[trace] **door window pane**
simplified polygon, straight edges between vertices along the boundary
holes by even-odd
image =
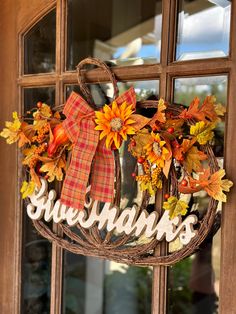
[[[133,267],[109,261],[100,260],[95,258],[79,256],[71,253],[65,252],[64,257],[64,278],[63,301],[63,314],[114,314],[151,314],[151,301],[152,279],[152,268]]]
[[[55,87],[41,87],[39,88],[25,88],[24,91],[24,110],[26,111],[36,107],[38,101],[40,101],[49,105],[52,107],[54,106],[55,102]]]
[[[221,204],[218,205],[218,215],[215,221],[213,229],[205,240],[201,245],[199,250],[192,256],[184,260],[169,268],[168,279],[168,314],[197,314],[201,313],[206,314],[218,314],[220,267],[220,260],[221,242],[219,229],[221,222],[220,216]],[[175,80],[175,102],[180,104],[189,105],[194,96],[199,96],[202,101],[206,95],[214,94],[219,102],[225,105],[227,101],[227,76],[215,76],[213,77],[180,78]],[[215,132],[216,141],[215,139],[214,149],[220,167],[223,167],[224,122],[221,122]],[[201,192],[194,194],[191,199],[192,209],[197,208],[201,215],[205,212],[208,206],[209,198]],[[179,250],[178,240],[170,244],[170,250]]]
[[[23,201],[23,241],[22,273],[22,304],[21,313],[34,314],[50,314],[50,296],[51,274],[51,243],[46,239],[40,236],[32,224],[32,222],[27,215],[26,212],[27,201]],[[55,90],[53,86],[48,88],[44,87],[45,88],[30,88],[24,89],[24,110],[25,112],[35,107],[38,101],[47,102],[48,105],[54,104],[55,99]],[[27,173],[24,178],[27,179]]]
[[[207,58],[224,57],[229,55],[230,20],[231,14],[231,1],[225,0],[195,0],[191,1],[187,0],[178,0],[178,28],[177,35],[176,56],[176,60],[204,59]]]
[[[152,268],[143,268],[128,266],[110,261],[106,261],[94,258],[78,256],[65,252],[64,257],[64,277],[63,314],[90,314],[94,313],[99,314],[151,314]],[[142,193],[139,189],[136,180],[131,176],[137,166],[137,162],[128,151],[128,147],[127,142],[124,142],[120,150],[120,156],[122,175],[121,198],[121,208],[125,208],[131,206],[135,203],[140,205]],[[141,81],[135,82],[117,83],[121,94],[131,86],[134,86],[138,100],[145,99],[157,99],[159,92],[159,81]],[[108,84],[100,85],[89,85],[93,92],[95,103],[102,107],[106,103],[110,104],[113,93],[112,86]],[[67,85],[65,89],[67,98],[72,90],[79,92],[78,86],[74,85]],[[151,116],[154,113],[152,109],[138,109],[140,113]],[[149,205],[153,209],[155,200],[152,196]]]
[[[104,0],[100,1],[82,0],[68,0],[68,6],[67,29],[67,70],[74,70],[76,65],[84,58],[90,56],[96,57],[105,60],[114,60],[114,64],[119,64],[126,65],[159,62],[160,58],[161,33],[162,17],[161,13],[162,7],[160,0]]]
[[[24,39],[24,74],[31,74],[51,72],[55,71],[55,60],[56,38],[56,10],[53,10],[43,18],[25,34]]]

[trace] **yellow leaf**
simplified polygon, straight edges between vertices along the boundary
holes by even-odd
[[[225,112],[226,112],[226,108],[221,104],[220,103],[218,104],[214,104],[214,108],[217,115],[220,116],[224,116]]]
[[[49,182],[51,182],[55,180],[56,178],[58,181],[62,181],[63,177],[63,168],[65,171],[66,167],[66,163],[65,156],[63,156],[58,159],[45,163],[40,169],[41,172],[46,172],[49,178],[48,179]]]
[[[155,195],[156,191],[153,187],[151,183],[152,182],[146,182],[148,183],[142,182],[140,185],[141,190],[143,191],[147,190],[151,196]]]
[[[13,112],[12,117],[13,115],[13,122],[6,121],[5,124],[6,128],[4,128],[2,132],[1,131],[0,136],[6,138],[6,140],[7,144],[11,144],[19,140],[19,133],[21,132],[20,127],[21,129],[21,123],[18,117],[18,116],[17,112]]]
[[[170,219],[172,219],[178,216],[178,215],[182,215],[184,216],[187,212],[188,204],[184,201],[180,200],[176,197],[174,196],[170,196],[167,201],[163,203],[163,209],[168,210],[169,212]]]
[[[0,136],[6,138],[6,140],[7,144],[11,144],[17,141],[19,138],[18,132],[12,131],[10,129],[6,128],[4,128],[2,132],[1,131]]]
[[[39,108],[39,112],[43,115],[41,116],[49,118],[52,116],[52,112],[50,106],[46,105],[48,104],[43,103],[40,109]]]
[[[30,146],[32,147],[23,150],[23,155],[24,153],[25,157],[22,163],[24,165],[30,166],[31,160],[34,159],[35,159],[36,154],[35,152],[37,148],[37,146],[35,145]]]
[[[21,188],[20,192],[22,193],[22,197],[23,199],[33,194],[33,193],[35,189],[35,183],[32,181],[28,182],[24,181]]]
[[[212,131],[215,127],[215,124],[213,123],[207,123],[203,121],[199,122],[198,122],[190,127],[190,134],[196,136],[196,138],[198,142],[200,145],[204,145],[211,140],[214,136],[214,132]]]
[[[211,175],[209,179],[208,178],[208,183],[204,188],[204,189],[210,196],[219,201],[226,202],[227,200],[227,198],[225,194],[223,193],[224,191],[229,192],[230,188],[233,186],[233,182],[229,180],[226,179],[222,180],[222,179],[225,175],[225,171],[224,169],[220,169],[220,170]]]
[[[34,129],[37,131],[38,131],[44,127],[48,123],[47,120],[48,119],[41,119],[39,120],[35,120],[33,124],[34,125]]]
[[[183,162],[184,168],[190,173],[193,171],[199,171],[202,169],[201,160],[206,160],[208,156],[201,151],[199,151],[197,147],[193,146],[186,152],[185,158]]]

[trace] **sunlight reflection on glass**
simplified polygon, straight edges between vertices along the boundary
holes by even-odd
[[[207,1],[193,0],[195,1],[179,0],[178,4],[178,23],[176,53],[176,60],[181,60],[202,59],[228,56],[229,52],[230,19],[231,15],[231,3],[227,0]]]

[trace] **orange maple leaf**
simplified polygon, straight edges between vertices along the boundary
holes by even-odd
[[[152,127],[154,127],[156,123],[156,121],[163,123],[166,121],[165,110],[167,107],[163,99],[161,98],[158,102],[157,112],[155,114],[150,121],[149,124]]]
[[[210,121],[208,120],[213,121],[217,120],[217,113],[216,113],[214,105],[215,101],[215,97],[213,96],[207,96],[202,104],[203,105],[200,105],[200,101],[198,97],[194,98],[194,99],[191,103],[188,109],[186,109],[178,116],[181,118],[185,119],[189,119],[194,118],[199,121],[206,121],[204,122]]]
[[[225,170],[221,169],[211,175],[210,173],[210,169],[208,168],[209,169],[204,169],[204,171],[199,175],[199,179],[198,180],[192,179],[194,178],[189,177],[189,186],[183,186],[179,183],[179,192],[187,194],[191,194],[197,192],[201,190],[205,190],[209,196],[210,196],[216,200],[220,201],[225,202],[227,201],[226,194],[225,196],[224,192],[229,192],[230,188],[233,186],[233,182],[227,179],[222,180],[222,179],[225,175]]]

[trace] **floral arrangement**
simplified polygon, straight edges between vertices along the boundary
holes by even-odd
[[[209,160],[205,150],[206,146],[212,143],[214,136],[214,130],[224,114],[226,109],[221,104],[217,104],[214,96],[207,96],[202,105],[198,98],[194,99],[188,108],[183,108],[178,111],[171,111],[163,99],[158,100],[157,111],[151,119],[135,113],[135,104],[124,101],[120,105],[115,101],[110,105],[105,105],[100,111],[95,111],[94,122],[95,128],[99,133],[99,140],[104,142],[107,149],[118,150],[121,146],[123,141],[129,140],[129,152],[137,159],[137,163],[141,166],[141,172],[131,174],[139,182],[141,189],[153,196],[162,187],[164,178],[168,178],[172,167],[178,165],[181,169],[181,174],[178,179],[178,195],[165,195],[164,209],[169,211],[170,217],[173,218],[180,214],[184,216],[187,212],[188,204],[181,198],[181,194],[191,194],[203,190],[210,196],[216,200],[226,202],[226,196],[224,192],[228,192],[233,183],[227,179],[223,179],[226,170],[220,169],[214,173],[210,172]],[[54,112],[46,103],[38,102],[37,107],[27,112],[25,116],[20,116],[14,111],[13,116],[13,122],[6,122],[6,126],[0,134],[10,144],[17,142],[23,153],[23,159],[22,163],[26,168],[29,174],[29,180],[23,182],[21,190],[23,199],[32,194],[36,186],[40,186],[40,177],[44,177],[49,182],[56,180],[61,181],[66,173],[68,165],[68,153],[73,147],[63,126],[64,117],[59,111]]]
[[[67,153],[71,148],[69,140],[62,127],[62,116],[58,111],[54,112],[51,109],[47,104],[38,101],[37,107],[27,112],[25,116],[18,116],[17,112],[13,112],[13,122],[7,121],[3,130],[0,135],[5,138],[7,143],[10,144],[17,142],[19,147],[22,148],[23,158],[22,164],[25,166],[29,176],[29,181],[23,181],[21,191],[23,199],[24,198],[32,194],[36,186],[41,186],[40,177],[43,176],[49,183],[55,180],[62,181],[66,168]]]

